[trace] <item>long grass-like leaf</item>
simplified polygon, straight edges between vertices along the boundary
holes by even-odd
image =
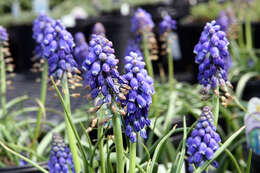
[[[242,126],[240,129],[227,139],[223,145],[214,153],[213,158],[209,161],[204,162],[203,165],[198,168],[195,172],[196,173],[200,173],[204,171],[210,164],[210,163],[218,157],[232,142],[245,128],[245,126]]]
[[[183,125],[184,129],[183,140],[181,153],[179,161],[178,161],[176,173],[179,173],[180,172],[184,162],[184,158],[186,149],[186,140],[187,136],[186,123],[186,119],[184,115],[183,120]]]
[[[247,82],[253,77],[257,76],[258,75],[260,74],[256,72],[250,72],[245,74],[240,78],[240,79],[237,85],[236,93],[236,97],[239,99],[241,99],[242,94]]]
[[[3,143],[4,142],[0,141],[0,145],[6,150],[14,155],[27,162],[36,168],[45,173],[50,173],[45,169],[41,167],[41,166],[29,159],[18,153],[14,151]]]
[[[79,148],[83,157],[82,160],[83,158],[83,162],[86,170],[87,168],[88,170],[89,164],[87,158],[87,157],[84,150],[82,145],[81,144],[80,139],[72,120],[70,116],[63,98],[52,77],[51,80],[51,81],[59,97],[63,107],[66,117],[68,120],[69,124],[71,127],[76,139],[78,143]]]
[[[173,130],[168,131],[170,132],[166,134],[161,140],[158,144],[158,146],[157,146],[153,155],[152,161],[150,167],[149,165],[149,169],[148,173],[152,173],[156,162],[158,158],[158,155],[163,145],[166,141],[174,132],[177,125],[176,125],[171,129]]]
[[[252,149],[250,149],[248,159],[247,166],[246,173],[250,173],[251,166],[252,154]]]

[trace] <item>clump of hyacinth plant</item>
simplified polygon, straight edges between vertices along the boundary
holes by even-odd
[[[167,53],[168,59],[168,74],[169,87],[172,92],[173,89],[174,71],[174,66],[173,61],[172,54],[170,46],[172,44],[170,39],[168,37],[171,32],[176,29],[176,21],[171,18],[171,16],[167,15],[163,18],[163,20],[159,25],[159,30],[160,40],[162,43],[162,47],[161,45],[162,54],[160,55],[165,56]]]
[[[7,86],[11,84],[11,81],[6,79],[13,76],[14,74],[12,73],[14,69],[14,65],[12,64],[13,60],[12,56],[11,58],[10,55],[8,45],[8,34],[5,28],[1,26],[0,27],[0,85],[1,107],[2,109],[0,118],[4,118],[7,116],[6,99],[6,92]]]
[[[116,149],[117,157],[117,173],[124,173],[124,152],[122,140],[122,136],[120,120],[120,115],[117,113],[116,108],[115,100],[120,99],[125,101],[125,97],[121,90],[123,88],[127,89],[128,87],[127,82],[124,78],[120,76],[117,69],[117,65],[119,61],[115,56],[112,42],[108,40],[108,39],[101,35],[97,35],[93,34],[91,39],[89,43],[89,52],[84,62],[82,67],[83,71],[83,75],[86,87],[89,89],[89,93],[87,96],[88,99],[96,99],[95,102],[94,107],[89,110],[89,112],[93,112],[100,111],[100,121],[103,115],[103,110],[99,108],[103,105],[111,109],[113,114],[112,116],[113,128],[114,132]],[[99,144],[99,149],[101,164],[101,173],[105,172],[105,166],[103,150],[103,141],[101,140]],[[98,132],[98,137],[102,136],[103,132],[102,128],[99,127]]]
[[[50,158],[48,164],[49,169],[50,173],[55,173],[60,172],[67,173],[72,172],[70,173],[75,173],[75,171],[74,164],[72,159],[72,155],[69,148],[64,142],[64,141],[60,135],[56,133],[53,134],[52,144],[52,148],[50,154]]]
[[[220,26],[216,24],[216,20],[206,24],[200,38],[199,42],[194,49],[194,53],[197,54],[195,60],[196,63],[199,64],[199,70],[198,79],[200,84],[204,86],[201,92],[204,96],[204,99],[208,98],[210,93],[214,94],[214,100],[216,107],[214,112],[215,120],[215,125],[217,125],[219,104],[219,98],[220,94],[219,87],[223,93],[221,98],[223,106],[227,106],[228,101],[231,97],[228,91],[228,88],[232,88],[232,86],[228,79],[227,75],[229,67],[228,62],[230,59],[228,48],[229,42],[227,38],[225,32],[220,30]]]
[[[65,28],[60,21],[53,20],[51,23],[47,23],[44,32],[44,37],[41,45],[43,49],[43,56],[48,62],[49,68],[48,72],[52,82],[56,90],[58,91],[57,86],[61,83],[62,90],[64,95],[64,100],[61,95],[61,101],[63,105],[65,116],[65,123],[69,141],[69,145],[72,153],[72,156],[76,172],[80,172],[80,166],[79,157],[77,153],[77,148],[75,139],[75,135],[73,129],[73,124],[71,124],[70,94],[68,84],[68,78],[70,83],[74,86],[81,85],[77,83],[81,78],[81,77],[77,75],[81,72],[77,69],[78,65],[74,58],[74,50],[75,44],[72,36]],[[55,85],[54,80],[57,80]]]
[[[124,117],[125,129],[126,134],[129,138],[131,142],[130,147],[130,173],[135,173],[136,151],[136,143],[138,133],[141,137],[145,139],[147,138],[147,134],[145,128],[145,127],[150,125],[150,120],[148,116],[149,109],[152,102],[152,95],[154,92],[153,83],[153,79],[149,76],[147,71],[145,68],[145,63],[142,56],[134,52],[130,52],[128,56],[125,57],[125,67],[124,65],[125,73],[126,74],[122,76],[128,81],[130,88],[125,94],[126,99],[120,101],[121,106],[127,111]]]
[[[219,135],[216,131],[216,127],[214,124],[214,118],[212,113],[209,107],[205,106],[203,109],[198,121],[194,129],[192,130],[191,135],[187,140],[187,144],[186,142],[187,148],[188,160],[189,166],[188,164],[189,170],[190,172],[194,172],[194,168],[193,165],[197,167],[201,166],[206,160],[210,160],[212,159],[215,152],[219,149],[219,144],[217,143],[221,142],[221,139]],[[217,161],[212,161],[211,165],[217,169],[218,165]]]

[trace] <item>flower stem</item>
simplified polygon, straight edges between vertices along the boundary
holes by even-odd
[[[102,125],[98,125],[98,139],[100,139],[99,146],[98,144],[99,150],[100,161],[101,169],[101,173],[105,173],[106,171],[105,166],[105,162],[104,155],[103,146],[104,140],[102,136],[103,134],[103,127]],[[100,107],[99,114],[99,123],[102,120],[104,112],[102,107],[101,109]]]
[[[213,99],[213,106],[215,106],[213,111],[214,119],[214,123],[217,128],[219,113],[219,96],[216,94],[214,94]],[[216,93],[219,93],[219,87],[217,84]]]
[[[76,172],[79,173],[80,171],[80,164],[78,155],[77,150],[77,146],[75,141],[76,141],[72,128],[70,125],[69,121],[67,117],[68,116],[65,116],[65,120],[66,128],[68,136],[69,144],[71,151],[74,164]],[[67,77],[66,73],[63,74],[62,83],[62,90],[64,94],[64,99],[65,105],[67,109],[67,115],[71,117],[70,101],[70,97],[68,85]]]
[[[123,143],[121,127],[120,120],[120,115],[116,114],[114,114],[112,118],[113,125],[113,129],[115,138],[115,142],[117,158],[117,173],[124,173],[124,167],[125,163],[124,158],[124,152]]]
[[[135,173],[136,163],[136,143],[134,143],[130,142],[130,160],[129,173]]]
[[[48,80],[47,82],[48,74],[48,62],[46,61],[44,61],[43,68],[42,76],[41,81],[41,91],[40,100],[43,105],[45,105],[45,101],[47,90],[47,84]],[[33,140],[33,150],[36,151],[36,145],[37,139],[39,136],[41,123],[42,115],[42,111],[41,107],[39,107],[37,115],[36,127],[35,128]]]
[[[144,58],[148,72],[149,76],[152,76],[150,77],[154,78],[154,74],[152,64],[150,57],[148,46],[148,41],[147,34],[144,33],[143,36],[143,44],[144,54]]]
[[[1,83],[0,81],[1,90],[0,94],[1,100],[2,116],[3,117],[5,117],[7,113],[6,106],[6,77],[5,64],[3,52],[3,48],[4,47],[0,46],[0,77]]]
[[[172,53],[170,47],[170,41],[168,38],[167,43],[167,48],[168,64],[168,71],[169,77],[168,75],[169,79],[168,80],[170,91],[173,91],[173,87],[174,75],[174,66],[172,57]]]

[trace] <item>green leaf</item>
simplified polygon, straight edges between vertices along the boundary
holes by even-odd
[[[240,129],[227,139],[223,145],[214,153],[213,158],[209,161],[204,162],[203,165],[198,168],[195,172],[196,173],[200,173],[204,171],[210,164],[213,161],[229,146],[232,142],[245,128],[245,126],[242,126]]]
[[[251,164],[252,156],[252,149],[250,149],[249,156],[248,157],[247,168],[246,173],[250,173]]]
[[[237,85],[236,94],[237,98],[240,99],[241,99],[242,94],[247,82],[252,78],[260,74],[257,72],[250,72],[245,74],[240,78],[240,79]]]
[[[184,129],[183,140],[181,153],[179,161],[178,161],[176,173],[177,173],[181,172],[181,168],[182,168],[184,162],[184,158],[186,149],[186,140],[187,136],[186,123],[186,119],[184,115],[183,120],[183,125]]]
[[[22,159],[30,164],[41,171],[45,173],[50,173],[45,169],[41,167],[41,166],[29,159],[20,154],[15,151],[14,151],[3,143],[4,142],[0,141],[0,145],[6,150],[16,156]]]
[[[156,148],[155,147],[155,152],[154,152],[151,164],[149,167],[148,173],[152,173],[153,171],[153,169],[158,158],[158,155],[163,145],[166,141],[174,132],[177,125],[175,125],[170,132],[166,134],[161,140],[158,144]]]

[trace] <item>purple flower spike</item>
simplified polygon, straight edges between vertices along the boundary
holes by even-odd
[[[212,159],[214,154],[219,148],[219,144],[217,143],[221,142],[221,140],[217,132],[216,133],[216,128],[214,125],[213,119],[213,115],[209,107],[207,106],[206,105],[203,109],[199,119],[198,124],[195,129],[191,132],[191,136],[188,138],[186,143],[187,149],[189,168],[192,168],[193,164],[197,167],[201,166],[201,163],[205,162],[206,160],[210,160]],[[214,164],[211,165],[215,167],[218,163],[214,160]],[[189,169],[190,173],[191,172],[195,171],[193,169]]]
[[[143,61],[143,57],[134,52],[130,52],[129,55],[124,58],[126,63],[125,68],[125,75],[123,76],[128,82],[131,88],[125,95],[126,99],[121,104],[127,111],[124,117],[125,122],[127,127],[128,127],[125,131],[131,142],[136,142],[136,135],[132,135],[139,132],[142,138],[147,138],[145,127],[150,125],[150,121],[148,117],[148,113],[150,105],[152,102],[152,98],[151,96],[154,92],[153,83],[152,79],[148,76],[147,72],[144,68],[145,64]]]
[[[105,36],[106,32],[105,28],[102,23],[99,22],[95,24],[93,28],[92,34]]]
[[[48,165],[50,173],[62,172],[67,173],[71,171],[73,173],[75,173],[75,170],[73,162],[71,153],[69,147],[65,144],[63,140],[57,133],[53,134],[52,145],[52,149],[50,153],[50,159],[48,163]],[[68,166],[69,164],[69,168]]]
[[[154,28],[154,23],[150,14],[141,8],[138,8],[135,12],[133,17],[132,20],[132,32],[137,34],[140,33],[150,31]]]
[[[0,26],[0,46],[3,46],[7,44],[8,40],[8,35],[6,29],[4,27]]]
[[[85,40],[84,34],[80,32],[79,32],[75,34],[75,42],[76,46],[74,50],[74,55],[78,65],[78,68],[81,69],[83,63],[88,54],[88,45],[86,41]]]
[[[122,95],[119,90],[120,84],[128,82],[120,76],[117,70],[117,65],[119,61],[116,58],[114,54],[114,50],[112,47],[112,43],[108,39],[101,35],[94,35],[93,33],[89,48],[89,52],[82,66],[83,74],[86,86],[90,89],[90,94],[94,90],[98,90],[97,94],[93,95],[89,95],[88,99],[94,99],[99,96],[102,97],[103,95],[104,103],[111,103],[111,96],[120,96]]]
[[[43,58],[44,49],[41,44],[44,40],[46,34],[45,31],[47,25],[53,22],[54,22],[54,20],[45,14],[41,14],[34,20],[33,27],[33,36],[32,36],[36,43],[36,46],[34,51],[36,56],[36,58]],[[49,34],[48,36],[50,36]],[[48,41],[47,39],[46,41]]]
[[[228,70],[230,66],[230,56],[228,50],[229,41],[226,37],[225,32],[220,30],[220,26],[215,23],[217,22],[213,20],[212,22],[206,24],[202,33],[200,39],[199,43],[195,46],[194,51],[196,55],[195,61],[199,66],[199,72],[198,77],[199,83],[203,85],[206,90],[209,90],[210,88],[215,89],[218,85],[222,88],[226,88],[226,84],[230,87],[230,82],[228,81],[227,76]]]
[[[227,32],[230,28],[230,27],[236,23],[236,19],[233,11],[232,8],[227,8],[226,10],[220,11],[218,18],[216,21],[218,25],[220,25],[222,31]]]
[[[163,20],[159,25],[159,34],[161,35],[166,32],[169,32],[177,28],[176,25],[176,21],[171,18],[171,16],[167,15],[163,18]]]
[[[75,45],[74,41],[72,36],[61,23],[62,22],[58,21],[52,20],[51,22],[47,23],[44,29],[44,36],[41,43],[41,47],[43,48],[43,57],[47,59],[48,60],[49,68],[49,76],[60,79],[64,73],[68,73],[75,74],[79,73],[79,70],[77,69],[78,65],[74,59],[73,53]]]

